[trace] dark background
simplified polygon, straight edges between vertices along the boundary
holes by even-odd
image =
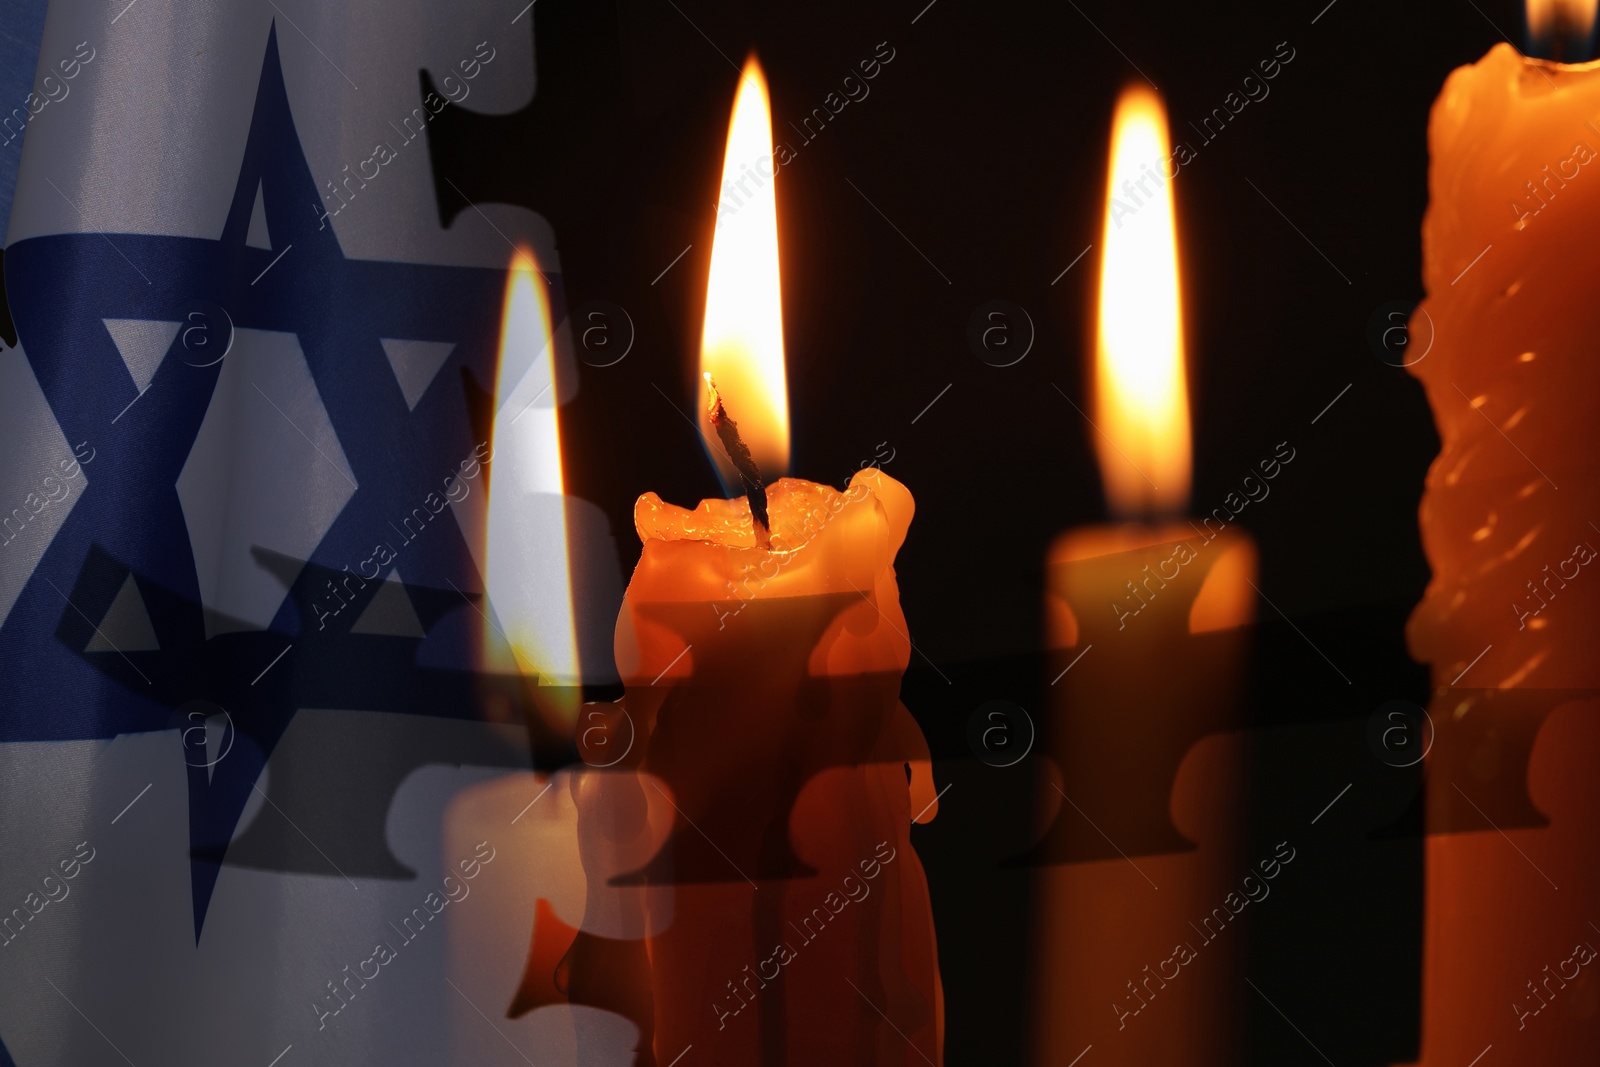
[[[1421,387],[1368,342],[1374,315],[1419,300],[1428,111],[1448,72],[1523,32],[1519,5],[1481,0],[1415,5],[1373,2],[1000,4],[945,0],[870,4],[627,0],[614,6],[543,0],[536,7],[536,102],[514,116],[441,115],[434,164],[470,199],[522,202],[550,219],[560,244],[568,310],[602,299],[624,307],[637,333],[628,357],[609,368],[580,363],[578,396],[562,412],[567,489],[608,513],[627,574],[638,557],[631,507],[647,489],[684,506],[724,491],[688,422],[717,188],[737,66],[753,47],[770,79],[775,133],[799,151],[776,177],[795,475],[839,485],[886,441],[895,453],[886,470],[914,492],[918,512],[896,566],[916,647],[903,693],[933,745],[940,784],[955,783],[939,820],[917,834],[937,913],[951,1064],[1011,1062],[1023,1056],[1029,940],[1028,895],[996,862],[1025,843],[1030,780],[980,764],[967,747],[966,722],[984,700],[1003,697],[1038,713],[1047,687],[1040,650],[1043,556],[1059,532],[1106,518],[1088,425],[1061,393],[1084,409],[1110,117],[1119,90],[1147,75],[1165,96],[1174,136],[1199,150],[1176,181],[1194,432],[1193,512],[1208,511],[1283,440],[1297,451],[1267,498],[1239,518],[1260,547],[1262,603],[1245,720],[1253,753],[1248,855],[1268,855],[1287,811],[1301,824],[1348,781],[1347,820],[1314,850],[1306,890],[1252,921],[1248,970],[1341,1067],[1414,1059],[1419,1031],[1422,865],[1414,803],[1420,777],[1380,765],[1364,739],[1368,716],[1388,699],[1427,700],[1426,672],[1407,657],[1402,626],[1429,578],[1415,522],[1425,471],[1439,445]],[[969,317],[992,298],[1025,307],[1038,333],[1028,356],[1010,368],[986,365],[966,343]],[[1252,1063],[1321,1062],[1272,1010],[1241,991]],[[1189,131],[1283,42],[1295,58],[1210,144]],[[886,41],[894,60],[808,145],[789,131]],[[441,181],[441,215],[447,222],[467,206]],[[1051,284],[1087,244],[1098,248]]]

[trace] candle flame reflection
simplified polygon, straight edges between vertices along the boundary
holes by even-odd
[[[1123,92],[1114,115],[1103,237],[1093,386],[1097,451],[1109,506],[1118,516],[1133,517],[1178,512],[1188,503],[1191,451],[1175,217],[1167,169],[1171,154],[1164,105],[1153,91],[1140,86]]]
[[[1596,16],[1597,0],[1526,0],[1526,13],[1529,35],[1533,41],[1543,41],[1558,37],[1569,37],[1587,38],[1594,30]]]
[[[538,675],[543,685],[576,686],[581,680],[573,612],[573,590],[561,460],[554,345],[545,283],[531,252],[519,248],[508,272],[497,377],[489,483],[485,573],[490,602],[484,606],[486,659],[508,668],[507,654],[521,672]]]
[[[774,178],[776,172],[767,85],[759,64],[752,54],[743,68],[730,120],[710,266],[700,351],[697,420],[708,443],[717,439],[708,417],[708,396],[704,375],[710,374],[767,481],[787,475],[789,463],[789,420],[784,354]],[[719,449],[710,449],[729,484],[737,484],[740,476]]]

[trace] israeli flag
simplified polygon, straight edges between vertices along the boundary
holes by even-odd
[[[534,96],[534,19],[525,0],[396,5],[370,0],[51,0],[8,0],[0,57],[12,57],[0,93],[0,188],[6,305],[15,330],[0,348],[0,1065],[552,1064],[575,1061],[575,1024],[626,1064],[637,1036],[621,1017],[582,1021],[565,1005],[508,1017],[541,898],[572,926],[583,921],[584,890],[565,775],[537,769],[521,719],[484,722],[484,643],[496,616],[481,569],[495,397],[517,386],[496,373],[508,269],[517,248],[533,252],[558,324],[565,308],[554,234],[526,207],[480,202],[443,220],[441,204],[466,194],[441,188],[435,132],[464,112],[507,114]],[[554,409],[573,394],[561,332],[522,369],[557,383],[530,403]]]

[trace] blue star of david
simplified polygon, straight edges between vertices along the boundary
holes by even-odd
[[[189,767],[191,871],[197,941],[222,861],[239,862],[235,829],[262,769],[299,707],[344,708],[475,718],[486,680],[473,672],[481,580],[457,523],[444,516],[404,550],[406,587],[427,635],[426,666],[418,663],[419,639],[350,633],[350,626],[383,583],[369,581],[349,609],[321,628],[313,602],[326,599],[328,580],[372,555],[375,541],[393,540],[389,520],[410,513],[487,434],[487,396],[473,383],[493,383],[505,271],[350,259],[314,206],[323,204],[290,115],[274,26],[269,35],[247,141],[227,221],[219,240],[134,234],[67,234],[27,239],[7,249],[7,283],[18,329],[42,392],[69,443],[88,441],[95,451],[87,483],[0,627],[0,656],[14,664],[0,741],[90,739],[187,725],[178,710],[201,698],[227,709],[241,743],[214,767]],[[285,597],[268,629],[206,637],[195,559],[176,484],[196,441],[221,370],[167,354],[143,394],[136,393],[102,319],[184,320],[200,301],[225,308],[236,327],[294,333],[357,486],[306,562],[256,549],[257,562],[283,579]],[[135,576],[160,645],[159,651],[85,656],[95,625],[129,575]],[[378,339],[448,340],[456,346],[412,410]],[[387,794],[375,798],[378,842],[348,875],[410,877],[380,841]],[[262,274],[280,253],[245,243],[259,185],[274,246],[292,246],[292,259]],[[350,773],[367,754],[352,753],[318,773]]]

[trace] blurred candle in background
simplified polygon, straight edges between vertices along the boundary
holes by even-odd
[[[480,844],[496,856],[495,876],[478,885],[473,906],[450,914],[449,975],[465,996],[456,1003],[454,1046],[470,1059],[499,1054],[486,1047],[476,1004],[490,1004],[513,1018],[556,1003],[606,1009],[564,1012],[581,1050],[648,1042],[648,984],[631,979],[642,956],[645,932],[643,892],[585,878],[585,868],[608,866],[613,874],[648,857],[654,839],[636,785],[630,793],[581,768],[549,776],[509,774],[462,789],[451,801],[442,827],[444,857],[472,856]],[[552,327],[547,282],[532,254],[518,249],[507,271],[489,435],[463,469],[465,477],[481,477],[487,490],[451,501],[486,584],[483,597],[461,589],[480,632],[481,668],[492,675],[521,675],[527,734],[523,740],[546,767],[564,758],[592,729],[593,705],[582,706],[582,686],[616,679],[608,647],[597,648],[596,608],[620,602],[621,582],[609,526],[596,505],[567,495],[562,460],[559,406],[575,394],[568,336]],[[563,971],[558,993],[556,971],[576,935],[593,945],[602,965]],[[505,967],[501,942],[521,943],[532,934],[529,971],[542,970],[542,984]],[[486,718],[510,723],[513,709],[500,695],[487,691]]]
[[[1166,168],[1171,156],[1164,104],[1143,86],[1124,91],[1113,120],[1100,274],[1090,427],[1115,524],[1069,531],[1052,546],[1047,565],[1046,625],[1052,683],[1050,716],[1040,732],[1050,780],[1040,789],[1051,827],[1024,861],[1038,866],[1034,1063],[1068,1063],[1090,1043],[1104,1063],[1235,1063],[1233,958],[1245,945],[1212,922],[1217,947],[1189,923],[1207,918],[1236,881],[1237,768],[1208,756],[1185,769],[1192,788],[1173,789],[1182,763],[1200,739],[1235,724],[1247,625],[1253,619],[1255,547],[1225,511],[1193,521],[1177,518],[1189,501],[1191,446],[1176,217]],[[1175,943],[1188,943],[1193,961],[1180,964]]]

